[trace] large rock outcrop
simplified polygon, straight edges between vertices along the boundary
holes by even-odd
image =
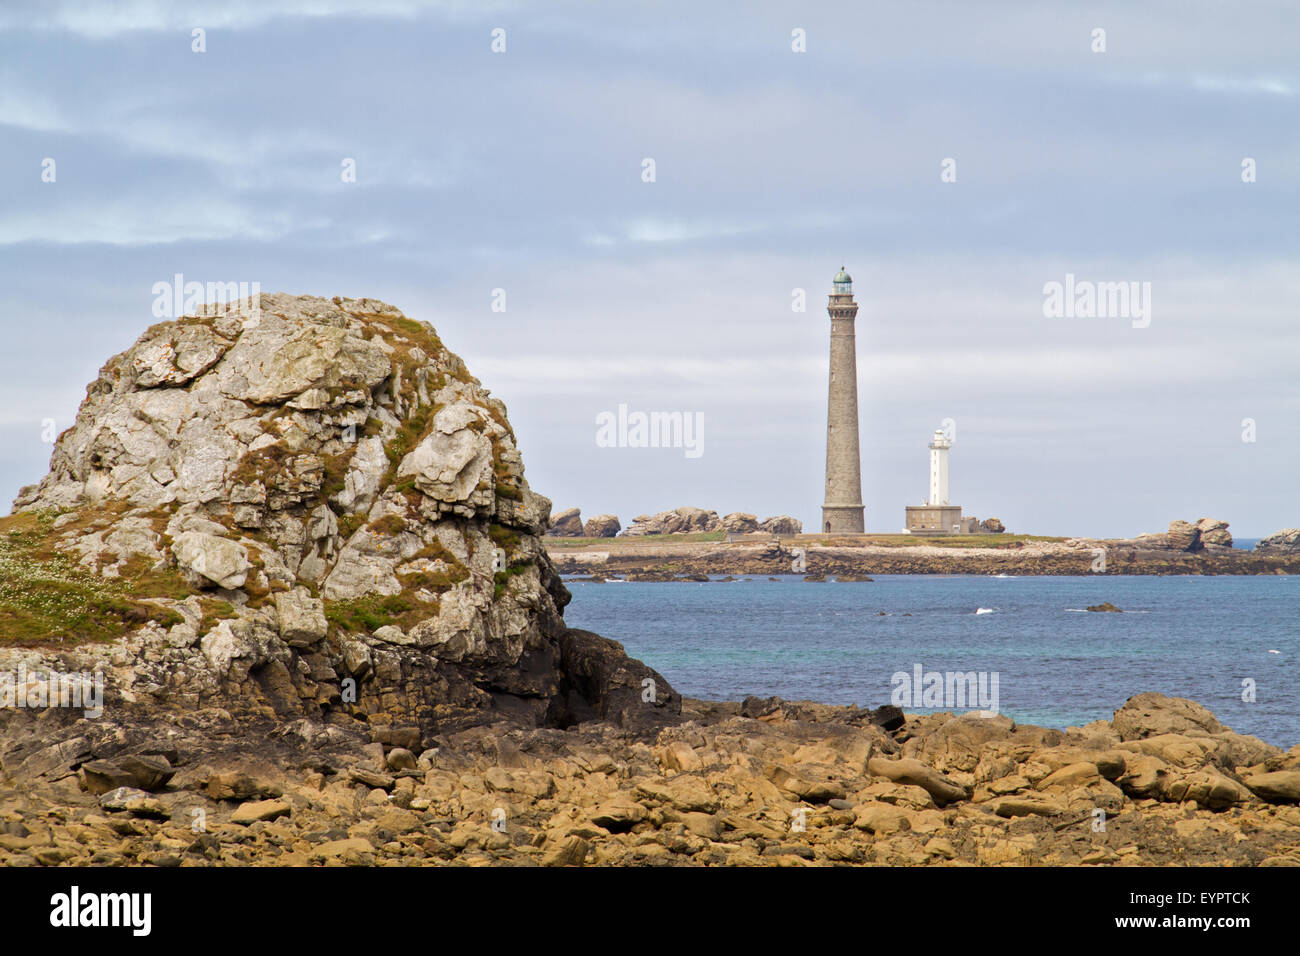
[[[1233,539],[1228,529],[1229,523],[1220,519],[1200,518],[1195,525],[1200,533],[1200,542],[1205,546],[1232,547]]]
[[[598,538],[615,537],[622,528],[616,515],[609,514],[595,515],[586,521],[584,528],[585,537]]]
[[[27,648],[0,647],[8,662],[106,674],[110,702],[155,713],[218,707],[235,714],[349,720],[431,730],[505,718],[527,726],[569,724],[596,714],[619,718],[631,708],[620,689],[607,701],[601,674],[643,675],[659,688],[637,722],[671,717],[681,703],[665,680],[636,661],[609,662],[618,655],[594,636],[566,630],[561,611],[570,598],[539,542],[549,522],[550,501],[530,490],[506,411],[426,325],[379,301],[277,295],[152,326],[129,350],[109,360],[89,388],[74,425],[57,440],[47,477],[21,491],[1,533],[2,558],[33,561],[33,581],[56,576],[63,586],[83,588],[90,614],[23,618]],[[570,675],[564,662],[594,658],[605,663]]]
[[[759,528],[759,523],[756,516],[748,513],[736,512],[725,515],[720,521],[723,531],[734,534],[745,534],[757,532]]]
[[[661,512],[654,515],[642,515],[635,518],[633,523],[620,533],[624,536],[638,536],[681,533],[712,532],[721,529],[722,524],[716,511],[709,511],[689,506],[685,506],[669,511]]]
[[[1233,539],[1228,531],[1229,523],[1220,519],[1202,518],[1194,523],[1183,520],[1172,520],[1166,533],[1150,533],[1140,535],[1136,538],[1117,541],[1119,545],[1148,550],[1168,550],[1191,553],[1201,552],[1209,548],[1231,548]]]
[[[550,527],[546,533],[550,536],[565,537],[581,537],[583,533],[583,524],[579,508],[569,508],[556,514],[553,518]]]
[[[1300,528],[1287,528],[1271,534],[1259,540],[1256,544],[1254,550],[1262,554],[1276,554],[1281,555],[1300,554]]]

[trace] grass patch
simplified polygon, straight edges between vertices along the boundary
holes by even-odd
[[[413,409],[396,434],[385,446],[384,450],[390,464],[384,483],[389,484],[402,460],[414,449],[425,436],[434,412],[434,406],[430,404]]]
[[[233,618],[236,612],[234,607],[229,603],[223,600],[204,598],[199,601],[203,613],[198,628],[199,637],[205,635],[223,619]]]
[[[401,533],[406,530],[406,520],[399,515],[389,514],[370,522],[365,526],[368,531],[389,536]]]
[[[416,605],[408,596],[401,594],[389,596],[367,596],[348,601],[326,601],[325,614],[327,621],[350,633],[371,632],[384,626],[404,623],[407,615],[416,610]]]
[[[526,563],[509,565],[505,570],[496,572],[494,576],[494,600],[499,600],[504,594],[511,579],[521,574],[530,566]]]
[[[492,523],[489,527],[489,536],[496,545],[509,553],[518,549],[521,542],[520,534],[498,523]]]
[[[97,642],[110,640],[152,621],[166,627],[184,620],[177,612],[146,602],[143,598],[188,596],[192,592],[174,572],[152,571],[152,563],[145,559],[128,561],[120,578],[104,578],[53,548],[54,512],[29,512],[0,519],[0,641],[7,645],[34,646],[68,642]]]

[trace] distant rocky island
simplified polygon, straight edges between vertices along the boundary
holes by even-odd
[[[557,571],[578,558],[548,555],[551,502],[529,487],[506,410],[426,325],[377,300],[272,295],[158,324],[103,366],[41,482],[23,489],[0,530],[0,863],[11,865],[336,865],[340,864],[691,865],[1295,863],[1300,820],[1300,747],[1285,751],[1227,729],[1195,702],[1140,693],[1104,722],[1060,730],[1018,725],[1004,716],[907,713],[755,698],[733,703],[690,700],[616,643],[563,622],[570,596]],[[653,553],[657,537],[717,531],[757,537],[755,560],[786,568],[802,531],[792,519],[682,509],[638,518],[617,542]],[[1199,526],[1113,548],[1227,560]],[[1299,532],[1283,534],[1255,559],[1290,566]],[[810,568],[857,559],[833,540],[805,553]],[[1090,541],[1057,544],[1064,558],[1086,558]],[[1099,808],[1113,818],[1103,834],[1091,827]]]
[[[746,531],[730,531],[714,513],[693,507],[637,518],[640,533],[618,535],[548,536],[543,543],[561,573],[601,577],[624,576],[647,581],[708,580],[709,576],[745,574],[766,575],[802,573],[815,580],[860,578],[872,574],[1006,574],[1029,575],[1132,574],[1300,574],[1300,529],[1285,529],[1261,539],[1251,551],[1234,548],[1228,522],[1220,519],[1173,520],[1165,532],[1144,534],[1132,539],[1071,538],[1010,534],[998,518],[985,519],[979,535],[923,536],[903,534],[804,535],[794,518],[772,518]],[[698,534],[707,527],[712,536]]]

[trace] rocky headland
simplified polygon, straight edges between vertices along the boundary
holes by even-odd
[[[739,704],[684,700],[659,673],[626,656],[620,645],[563,623],[569,595],[543,545],[551,502],[530,490],[505,410],[428,327],[377,301],[278,296],[156,325],[103,367],[40,483],[24,489],[0,527],[0,862],[15,865],[662,865],[1300,863],[1300,756],[1232,732],[1194,702],[1140,694],[1104,722],[1063,730],[1023,726],[996,715],[920,715],[751,698]]]

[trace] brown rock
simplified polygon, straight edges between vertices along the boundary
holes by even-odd
[[[1193,701],[1152,692],[1147,692],[1133,696],[1115,713],[1112,725],[1123,741],[1169,733],[1202,736],[1223,733],[1227,730],[1208,709]]]
[[[611,538],[616,536],[622,528],[616,515],[604,514],[587,519],[584,529],[585,536],[591,538]]]
[[[584,532],[579,508],[570,508],[553,515],[551,526],[545,534],[554,537],[582,537]]]
[[[1194,525],[1182,520],[1175,520],[1170,524],[1167,536],[1169,546],[1176,550],[1190,552],[1202,549],[1199,529]]]

